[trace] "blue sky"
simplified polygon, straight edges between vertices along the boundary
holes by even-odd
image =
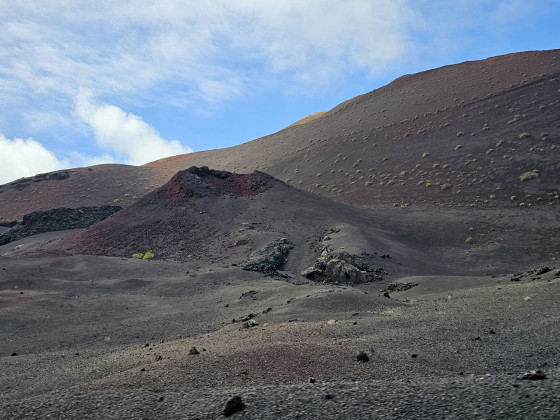
[[[159,0],[82,1],[78,0],[22,1],[0,0],[0,183],[56,169],[104,163],[143,164],[169,155],[232,146],[272,133],[312,113],[329,110],[341,102],[384,85],[403,74],[517,51],[560,48],[560,0],[344,0],[199,0],[195,1]]]

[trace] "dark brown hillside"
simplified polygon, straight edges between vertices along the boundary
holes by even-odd
[[[22,221],[24,215],[36,211],[43,211],[61,207],[76,208],[84,206],[116,205],[126,206],[168,180],[160,178],[158,170],[151,168],[112,164],[108,164],[82,168],[63,170],[21,179],[0,186],[0,222]]]
[[[549,261],[557,248],[556,235],[551,227],[554,222],[543,212],[536,221],[520,223],[512,214],[501,222],[497,214],[487,214],[482,217],[457,213],[428,213],[388,209],[384,210],[360,209],[293,188],[265,173],[237,174],[195,167],[176,173],[168,183],[96,225],[47,246],[45,252],[127,257],[151,251],[156,258],[195,262],[202,264],[216,263],[242,266],[250,254],[284,238],[293,245],[285,268],[298,277],[301,271],[314,265],[324,249],[340,260],[339,253],[350,254],[375,275],[375,279],[413,274],[456,273],[488,273],[501,272],[506,268],[515,270],[530,264]],[[474,243],[465,243],[466,236],[476,236]]]
[[[163,170],[170,174],[189,165],[203,165],[237,172],[264,171],[296,187],[341,201],[365,205],[388,204],[408,205],[418,203],[448,206],[507,206],[555,204],[559,203],[560,128],[557,118],[560,112],[560,50],[513,54],[449,66],[399,78],[389,85],[345,102],[319,118],[233,148],[175,157],[145,165]],[[539,177],[523,182],[519,179],[523,173],[537,169]]]

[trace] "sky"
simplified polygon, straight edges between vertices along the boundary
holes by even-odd
[[[560,48],[560,0],[204,0],[190,1],[168,0],[50,0],[0,1],[0,184],[24,177],[60,169],[108,163],[139,165],[172,155],[233,146],[271,134],[312,113],[331,109],[341,102],[380,87],[400,76],[455,63],[520,51]]]

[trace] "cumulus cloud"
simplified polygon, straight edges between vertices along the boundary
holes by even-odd
[[[178,140],[167,140],[161,137],[158,132],[140,117],[131,113],[127,113],[118,107],[95,100],[90,89],[81,89],[76,97],[75,106],[75,113],[93,129],[96,141],[100,148],[113,151],[127,163],[133,165],[141,165],[164,157],[193,152],[190,148],[182,145]]]
[[[54,153],[48,150],[40,143],[30,138],[27,139],[15,138],[11,140],[0,134],[0,169],[0,185],[23,177],[33,176],[38,173],[48,172],[69,167],[69,160],[59,160]]]
[[[17,97],[23,95],[60,95],[67,98],[75,95],[75,86],[86,86],[104,97],[124,94],[164,101],[177,101],[193,107],[211,108],[240,95],[258,85],[272,83],[279,74],[307,86],[327,83],[351,69],[375,72],[408,50],[407,26],[412,14],[406,0],[352,0],[348,2],[321,0],[266,2],[259,0],[201,0],[187,4],[177,0],[150,2],[140,0],[102,1],[94,2],[61,0],[48,2],[29,0],[25,2],[8,2],[2,6],[3,27],[0,35],[0,91]],[[174,85],[173,96],[165,93],[170,84]]]

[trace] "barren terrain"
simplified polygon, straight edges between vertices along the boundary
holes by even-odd
[[[558,324],[560,320],[560,54],[559,50],[514,54],[407,75],[382,88],[350,100],[328,112],[314,114],[273,135],[232,148],[173,157],[143,166],[103,165],[39,175],[0,186],[0,418],[160,419],[268,418],[538,418],[560,418],[560,369]],[[224,411],[227,402],[238,395],[237,410]],[[117,206],[98,217],[100,206]]]

